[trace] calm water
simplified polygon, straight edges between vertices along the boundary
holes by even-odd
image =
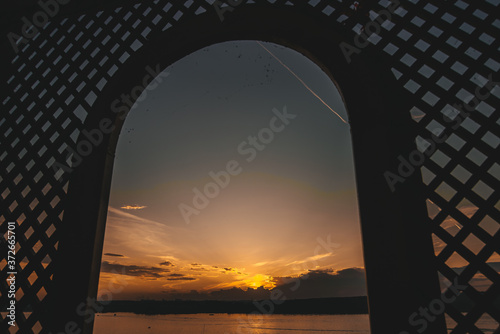
[[[129,313],[118,313],[114,316],[110,313],[97,315],[94,328],[94,334],[143,334],[167,334],[171,333],[180,334],[278,334],[286,333],[301,334],[336,333],[359,333],[370,334],[369,328],[368,315],[270,315],[260,319],[245,315],[233,314],[216,314],[212,316],[205,314],[181,315],[156,315],[152,316]],[[496,322],[492,318],[478,321],[477,326],[485,333],[493,333],[497,328]]]
[[[189,334],[193,333],[200,334],[265,334],[280,334],[284,333],[305,334],[332,333],[340,333],[369,334],[368,315],[275,315],[265,316],[260,319],[245,315],[233,314],[216,314],[212,316],[205,314],[181,315],[159,315],[151,316],[128,313],[118,313],[114,316],[110,313],[97,315],[94,328],[94,334],[135,334],[139,333],[154,334],[174,333],[179,334]]]

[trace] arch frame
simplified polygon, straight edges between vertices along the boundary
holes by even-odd
[[[440,296],[431,236],[431,229],[425,206],[425,199],[420,172],[416,171],[393,191],[388,186],[384,172],[397,170],[399,166],[398,156],[407,156],[415,150],[415,129],[407,111],[411,108],[406,92],[390,74],[391,63],[368,47],[348,63],[339,47],[340,43],[353,41],[352,35],[335,31],[334,26],[320,16],[305,14],[295,7],[287,10],[256,6],[235,10],[221,23],[216,16],[207,14],[198,16],[154,37],[126,62],[104,89],[90,112],[85,124],[87,130],[97,129],[102,119],[112,119],[115,128],[111,134],[104,136],[104,142],[93,151],[73,173],[68,192],[68,206],[64,219],[58,264],[53,283],[59,288],[50,296],[51,312],[47,314],[51,328],[61,332],[69,321],[74,321],[87,333],[92,333],[93,321],[87,321],[92,313],[92,305],[87,305],[86,312],[75,313],[83,301],[96,298],[115,150],[124,119],[109,108],[114,100],[142,82],[146,66],[165,68],[178,60],[199,49],[217,43],[234,40],[258,40],[276,43],[293,49],[303,54],[318,65],[339,88],[348,112],[351,129],[365,264],[372,334],[398,332],[409,328],[408,317]],[[440,316],[422,333],[445,333],[444,316]],[[70,294],[66,291],[79,287]],[[388,310],[387,304],[394,306]]]

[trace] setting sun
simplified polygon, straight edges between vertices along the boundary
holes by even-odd
[[[244,279],[243,283],[253,288],[263,287],[267,289],[272,289],[276,286],[273,282],[271,276],[264,275],[260,274],[258,274],[245,281]]]

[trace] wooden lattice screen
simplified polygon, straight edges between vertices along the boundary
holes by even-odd
[[[68,152],[78,152],[79,139],[87,119],[95,113],[94,102],[131,55],[139,52],[152,38],[200,16],[218,16],[213,0],[165,1],[116,1],[104,6],[92,1],[88,7],[75,5],[78,0],[56,2],[59,8],[48,23],[30,32],[14,48],[7,35],[13,30],[21,37],[22,16],[31,17],[42,10],[35,2],[13,14],[2,27],[2,48],[9,48],[2,57],[1,84],[0,141],[0,220],[2,233],[0,303],[3,312],[9,302],[8,295],[7,236],[8,221],[16,221],[17,251],[17,323],[21,333],[46,333],[44,322],[48,297],[58,288],[51,283],[56,270],[54,263],[65,222],[65,210],[72,204],[67,192],[73,177],[72,170],[80,163]],[[458,274],[461,282],[469,282],[463,296],[470,306],[469,312],[461,312],[452,305],[446,305],[446,312],[452,320],[447,324],[452,333],[484,333],[476,324],[481,318],[491,318],[499,324],[500,278],[495,262],[500,262],[500,115],[498,108],[500,96],[500,53],[500,35],[499,0],[418,0],[396,1],[382,0],[369,3],[372,20],[382,9],[391,14],[366,45],[356,44],[354,39],[348,41],[356,50],[349,48],[352,57],[368,48],[391,60],[392,68],[387,69],[410,94],[414,108],[409,109],[418,130],[417,145],[422,152],[434,152],[421,167],[432,225],[436,259],[444,287],[453,283]],[[334,0],[262,0],[258,1],[233,1],[234,11],[243,11],[257,5],[272,8],[299,8],[304,15],[324,15],[336,29],[356,36],[366,18],[345,9],[348,1]],[[438,143],[426,141],[434,132],[448,139]],[[8,320],[2,312],[1,332],[9,330]],[[463,263],[461,270],[451,269],[449,259]],[[482,280],[483,288],[478,290],[473,281]],[[2,17],[6,20],[10,13],[5,12]],[[67,164],[72,168],[59,168]]]

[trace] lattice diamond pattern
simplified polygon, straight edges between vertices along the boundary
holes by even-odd
[[[422,153],[432,149],[431,134],[438,133],[448,137],[443,143],[434,143],[435,151],[421,168],[428,198],[429,217],[432,221],[436,255],[443,281],[452,282],[458,274],[461,282],[469,282],[469,286],[463,293],[473,307],[465,315],[449,304],[446,311],[451,318],[452,333],[482,333],[476,325],[483,317],[500,323],[499,310],[484,302],[500,299],[499,273],[489,263],[500,261],[500,112],[495,108],[499,105],[500,87],[494,89],[460,122],[459,110],[472,100],[480,87],[483,94],[488,79],[499,80],[500,60],[500,21],[497,16],[500,2],[496,0],[473,1],[469,0],[438,1],[404,0],[389,20],[385,21],[380,32],[370,37],[371,46],[393,60],[392,73],[412,95],[414,108],[409,110],[418,129],[417,144]],[[52,261],[57,255],[58,229],[63,222],[65,202],[71,173],[53,169],[55,162],[71,162],[70,148],[75,150],[79,135],[96,99],[109,81],[127,60],[153,37],[196,15],[214,15],[213,1],[192,0],[183,2],[151,1],[81,16],[77,18],[56,18],[42,29],[13,59],[6,78],[10,90],[1,94],[2,108],[0,130],[2,143],[0,181],[2,237],[6,230],[6,219],[18,221],[19,306],[18,322],[24,333],[44,332],[38,316],[46,295],[51,291]],[[301,6],[303,10],[328,16],[337,29],[349,29],[357,33],[361,32],[360,22],[349,22],[345,2],[338,0],[255,0],[242,5],[242,9],[255,3],[278,7]],[[375,18],[380,10],[392,6],[390,1],[382,0],[371,4],[370,18]],[[6,272],[5,259],[1,258],[0,267],[3,276]],[[1,299],[5,298],[6,284],[2,282]],[[462,263],[460,270],[452,269]]]

